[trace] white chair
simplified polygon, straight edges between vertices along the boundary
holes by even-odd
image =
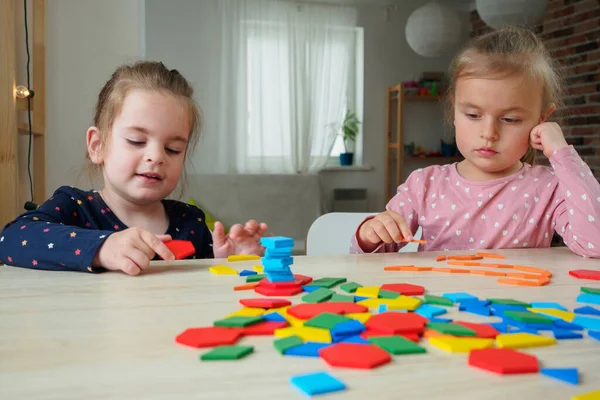
[[[334,212],[320,216],[312,224],[308,232],[306,244],[306,254],[309,256],[326,255],[343,254],[349,254],[350,242],[353,235],[361,222],[367,217],[371,215],[375,215],[378,213],[356,213]],[[418,244],[414,243],[409,243],[399,251],[404,252],[416,252],[418,248]],[[420,227],[414,238],[420,238],[421,232]]]

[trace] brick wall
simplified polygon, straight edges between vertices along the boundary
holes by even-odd
[[[544,16],[536,27],[536,31],[545,41],[548,48],[564,69],[568,91],[565,108],[561,112],[562,116],[555,119],[561,126],[568,142],[574,145],[579,153],[594,172],[597,179],[600,179],[600,0],[550,0]],[[491,30],[479,17],[476,11],[471,12],[472,36],[480,35]],[[538,159],[539,164],[547,164],[545,157],[540,153]]]

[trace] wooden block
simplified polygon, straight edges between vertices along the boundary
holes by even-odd
[[[258,286],[258,282],[250,282],[252,283],[248,283],[240,285],[234,287],[234,291],[249,290],[251,290],[257,287]]]
[[[228,318],[235,316],[241,316],[254,317],[263,315],[265,313],[265,309],[259,308],[247,307],[245,307],[241,309],[230,314],[225,317]]]
[[[525,348],[554,345],[557,339],[524,332],[519,333],[513,333],[501,334],[496,337],[496,343],[498,348],[510,348],[512,349]]]
[[[340,289],[348,293],[354,293],[356,290],[357,289],[363,285],[361,285],[355,282],[349,282],[342,284],[340,287]]]
[[[254,266],[253,267],[254,271],[256,271],[258,273],[262,273],[264,270],[264,266],[260,265],[256,265]]]
[[[329,289],[325,288],[319,288],[319,289],[302,297],[302,301],[309,303],[321,303],[328,300],[332,297],[335,292]]]
[[[213,273],[213,274],[222,275],[238,275],[238,271],[234,269],[224,265],[216,265],[218,266],[213,266],[209,268],[209,271]],[[249,282],[248,279],[247,282]]]
[[[564,311],[556,309],[542,308],[528,308],[528,311],[558,318],[568,322],[572,322],[576,315],[572,312]]]
[[[276,329],[274,332],[274,336],[278,337],[282,337],[297,336],[306,341],[322,343],[331,343],[332,341],[331,335],[329,330],[319,328],[307,327],[295,327],[291,327]]]
[[[376,299],[380,296],[378,295],[380,288],[381,287],[377,286],[370,286],[368,287],[360,287],[356,289],[355,294],[355,295],[363,297],[375,298]]]
[[[293,347],[303,344],[303,340],[298,336],[292,335],[287,337],[280,339],[274,341],[274,346],[280,354],[284,354],[285,351]]]
[[[456,352],[467,353],[473,350],[477,349],[492,348],[494,345],[494,339],[488,338],[472,338],[450,337],[430,337],[429,340],[430,344],[436,347],[449,352]]]
[[[374,336],[369,338],[368,341],[373,344],[394,355],[407,354],[416,354],[425,353],[426,349],[413,342],[412,341],[401,336],[378,337]]]
[[[260,260],[261,257],[257,255],[241,254],[237,255],[232,255],[228,256],[227,261],[230,262],[243,261],[256,260]]]
[[[364,324],[372,317],[372,314],[368,312],[363,312],[365,313],[353,313],[345,314],[346,317],[356,320]]]
[[[201,355],[200,358],[202,361],[225,360],[236,360],[244,357],[252,353],[254,349],[253,346],[226,345],[221,345],[223,346],[218,346],[208,352]]]
[[[498,254],[483,252],[477,252],[476,254],[479,256],[486,258],[505,259],[506,257],[502,255]]]
[[[219,327],[244,327],[252,325],[263,321],[263,318],[260,316],[234,316],[215,321],[212,325]]]

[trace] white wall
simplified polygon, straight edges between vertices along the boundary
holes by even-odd
[[[143,46],[143,0],[53,0],[47,2],[46,71],[47,90],[46,175],[47,196],[51,195],[55,189],[62,185],[76,185],[89,188],[90,184],[85,173],[78,179],[84,165],[85,145],[85,132],[92,121],[96,99],[102,87],[120,63],[136,60],[141,54]],[[21,159],[26,158],[26,154],[20,154]]]

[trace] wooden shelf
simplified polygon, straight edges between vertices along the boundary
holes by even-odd
[[[29,128],[28,124],[24,123],[23,123],[18,126],[18,130],[20,135],[28,135],[29,133]],[[32,128],[32,132],[33,136],[43,136],[44,134],[45,133],[37,131],[33,129]]]

